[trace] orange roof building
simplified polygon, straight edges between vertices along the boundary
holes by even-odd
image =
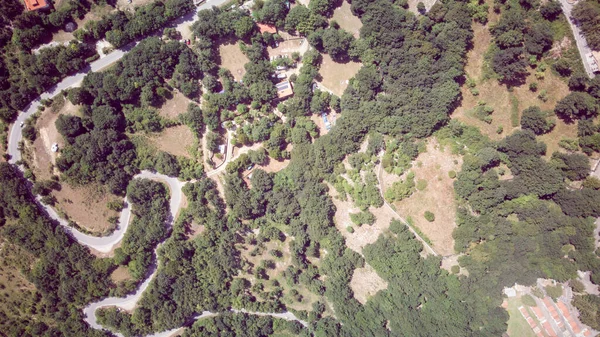
[[[25,5],[28,10],[31,11],[45,8],[49,7],[49,2],[46,0],[24,0]]]
[[[273,34],[277,33],[277,30],[275,26],[259,23],[257,25],[261,33],[269,33]]]

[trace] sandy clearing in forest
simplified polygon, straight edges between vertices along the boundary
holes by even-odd
[[[120,266],[114,270],[111,274],[110,276],[111,280],[115,283],[119,283],[119,282],[132,279],[131,275],[128,269],[124,266]]]
[[[354,296],[360,303],[365,304],[369,298],[375,295],[378,291],[387,289],[388,283],[378,275],[374,269],[370,265],[365,263],[365,267],[355,269],[352,278],[350,282],[350,286],[354,293]]]
[[[233,76],[236,81],[240,81],[243,77],[246,72],[244,65],[250,61],[242,52],[237,44],[220,44],[219,47],[219,53],[221,61],[220,66],[227,69],[231,72]]]
[[[462,164],[462,158],[451,154],[449,149],[443,150],[435,139],[430,139],[427,143],[427,152],[420,154],[413,163],[413,171],[415,175],[415,183],[421,179],[427,181],[427,187],[422,191],[416,190],[409,198],[393,203],[399,213],[406,217],[411,217],[415,227],[419,228],[431,241],[436,252],[443,256],[454,254],[454,241],[451,234],[456,226],[456,206],[453,185],[454,180],[447,175],[449,171],[459,172]],[[424,218],[424,211],[429,211],[435,213],[435,220],[431,223]]]
[[[346,63],[338,63],[332,60],[332,58],[327,54],[322,54],[323,60],[319,72],[322,78],[320,82],[324,87],[332,91],[336,96],[341,96],[348,85],[347,81],[354,77],[362,66],[362,63],[350,61]]]
[[[179,115],[186,112],[188,106],[192,101],[186,97],[180,92],[177,90],[173,90],[173,97],[165,102],[161,107],[159,111],[159,115],[163,116],[163,117],[176,120]]]
[[[359,18],[353,15],[351,11],[351,4],[347,1],[343,1],[340,7],[336,8],[333,13],[332,20],[334,20],[338,23],[341,28],[354,35],[355,38],[359,38],[359,33],[362,26],[362,23]]]
[[[181,125],[164,129],[163,131],[157,134],[148,136],[151,143],[160,150],[164,151],[176,156],[181,156],[189,158],[193,157],[188,153],[188,148],[194,146],[195,136],[187,125]]]

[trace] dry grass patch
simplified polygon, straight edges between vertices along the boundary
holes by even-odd
[[[468,77],[475,80],[477,84],[476,88],[479,92],[479,96],[474,96],[466,85],[461,88],[462,96],[462,103],[454,112],[452,117],[479,128],[482,133],[495,140],[501,139],[521,126],[513,126],[513,121],[511,117],[514,100],[518,102],[518,124],[520,124],[520,116],[522,111],[531,106],[538,106],[545,111],[552,111],[558,101],[569,93],[568,87],[561,78],[554,75],[549,69],[545,71],[545,77],[542,81],[535,78],[535,69],[528,69],[531,74],[526,78],[526,83],[509,91],[506,86],[499,84],[496,79],[490,79],[482,82],[483,70],[486,66],[484,56],[493,40],[488,28],[499,20],[499,15],[492,11],[492,1],[487,1],[490,6],[489,16],[489,22],[487,26],[475,23],[473,27],[474,32],[473,47],[467,54],[467,62],[465,70]],[[548,145],[548,155],[558,149],[558,143],[563,137],[571,138],[576,137],[576,124],[566,124],[561,120],[557,119],[557,125],[550,133],[540,138]],[[474,117],[471,110],[477,106],[479,102],[483,102],[495,110],[491,115],[492,120],[489,124]],[[548,98],[546,102],[539,100],[538,95],[545,90]],[[536,92],[529,91],[529,85],[535,82],[539,85]],[[499,128],[504,132],[498,134]]]
[[[434,250],[443,256],[454,254],[454,241],[451,234],[456,226],[456,208],[453,184],[454,180],[449,177],[448,172],[452,171],[459,172],[462,162],[462,158],[451,154],[449,149],[443,150],[435,139],[430,139],[427,144],[427,152],[420,154],[412,165],[416,183],[423,179],[427,185],[423,190],[417,190],[408,198],[394,203],[398,213],[412,218],[414,226],[418,228],[431,240]],[[426,220],[423,214],[427,211],[433,212],[436,218],[432,221]]]
[[[113,211],[107,208],[107,203],[114,200],[122,200],[121,198],[111,194],[107,191],[105,187],[94,183],[80,187],[72,187],[65,183],[61,183],[61,191],[53,191],[52,194],[57,200],[56,207],[57,211],[64,213],[69,219],[75,222],[83,228],[91,232],[102,233],[114,226],[108,222],[110,217],[119,217],[119,212]]]
[[[221,61],[220,63],[221,67],[228,69],[232,74],[236,81],[240,81],[246,72],[244,65],[250,61],[242,52],[237,44],[221,44],[219,47],[219,53]]]
[[[336,210],[334,220],[336,226],[344,238],[348,247],[349,248],[361,254],[364,247],[375,242],[381,234],[386,232],[392,219],[397,218],[390,209],[384,206],[376,209],[370,206],[369,210],[376,218],[374,225],[363,225],[359,227],[353,224],[350,218],[350,213],[359,213],[360,209],[354,206],[352,200],[342,201],[336,198],[337,193],[333,187],[329,186],[330,194],[332,197]],[[354,233],[349,233],[347,229],[350,226],[354,228]]]
[[[353,276],[350,282],[350,286],[354,293],[354,296],[360,303],[365,304],[369,298],[375,295],[378,291],[387,289],[388,283],[378,275],[374,269],[369,264],[365,264],[365,267],[355,269]]]
[[[347,81],[353,77],[359,70],[362,66],[362,63],[356,62],[338,63],[333,61],[331,57],[327,54],[323,54],[323,59],[319,73],[322,78],[320,83],[326,88],[330,90],[336,95],[341,96],[348,85]]]
[[[192,157],[188,151],[188,148],[190,148],[196,144],[194,135],[188,126],[182,125],[168,128],[157,134],[149,135],[148,138],[153,146],[157,147],[159,150],[164,151],[176,156],[181,156],[190,158]]]
[[[304,38],[294,38],[290,35],[290,40],[279,42],[279,44],[276,48],[268,47],[267,50],[269,57],[276,56],[280,55],[290,57],[293,52],[297,52],[303,54],[309,47],[308,41]]]
[[[166,101],[162,106],[159,111],[159,115],[166,118],[171,119],[176,119],[180,114],[185,113],[190,102],[193,102],[186,97],[179,91],[175,90],[172,98]]]
[[[362,23],[360,19],[352,14],[351,9],[351,4],[347,1],[343,1],[341,6],[335,9],[332,18],[334,20],[338,23],[341,28],[353,34],[355,38],[359,37],[360,28],[362,27]]]
[[[52,174],[55,161],[57,154],[51,151],[52,144],[57,143],[60,149],[64,147],[64,140],[56,128],[55,123],[58,118],[61,114],[70,115],[77,114],[79,107],[74,105],[70,101],[66,100],[60,111],[53,111],[52,108],[46,108],[41,117],[37,119],[36,126],[39,130],[37,139],[33,142],[32,161],[35,175],[42,179],[49,179]]]
[[[116,284],[123,281],[130,280],[132,279],[131,275],[127,267],[123,266],[120,266],[114,270],[111,274],[110,277],[112,281]]]

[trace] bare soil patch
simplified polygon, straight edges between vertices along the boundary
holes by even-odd
[[[375,295],[378,291],[387,289],[388,283],[378,275],[374,269],[369,264],[365,264],[365,267],[355,269],[353,276],[350,282],[350,286],[354,293],[354,296],[360,303],[365,304],[369,298]]]
[[[456,208],[453,184],[453,179],[449,178],[448,172],[452,170],[459,172],[462,162],[462,158],[451,154],[449,149],[443,150],[436,140],[429,140],[427,144],[427,152],[420,154],[413,165],[415,176],[415,181],[422,179],[427,181],[427,187],[421,191],[417,190],[408,198],[395,203],[394,205],[399,213],[412,218],[414,225],[420,229],[431,241],[434,249],[443,256],[453,254],[454,241],[451,234],[456,226]],[[430,222],[423,217],[426,210],[435,214],[435,220]]]
[[[334,220],[336,226],[345,239],[348,247],[362,255],[362,249],[366,246],[375,242],[379,236],[388,230],[390,222],[393,218],[397,218],[390,209],[384,206],[376,209],[370,206],[369,211],[375,215],[377,221],[372,225],[363,225],[359,227],[353,224],[350,218],[350,213],[359,213],[360,209],[354,206],[352,200],[343,201],[336,198],[337,193],[333,187],[329,185],[329,192],[332,197],[336,210]],[[347,229],[348,225],[354,227],[354,233],[349,233]]]
[[[46,109],[36,123],[39,133],[33,144],[33,156],[32,161],[34,168],[34,172],[36,176],[42,179],[49,179],[53,172],[53,167],[57,154],[51,151],[52,144],[57,143],[61,149],[64,145],[64,140],[56,128],[55,123],[58,118],[61,114],[70,115],[76,114],[79,107],[72,104],[70,101],[66,100],[65,104],[58,112],[54,112],[49,108]]]
[[[119,213],[111,210],[107,208],[107,203],[114,200],[123,200],[119,197],[111,194],[106,191],[104,186],[101,186],[94,183],[80,187],[72,187],[65,183],[61,183],[62,187],[60,191],[53,191],[52,193],[57,201],[56,208],[59,213],[62,212],[71,220],[75,222],[83,228],[92,232],[102,233],[114,226],[108,222],[109,218],[114,217],[118,217]]]
[[[362,27],[362,23],[359,18],[353,15],[351,11],[351,6],[348,1],[344,1],[340,7],[336,8],[333,14],[332,19],[338,23],[341,28],[353,34],[355,38],[359,37],[360,28]]]
[[[176,119],[180,114],[185,113],[190,102],[193,102],[178,91],[176,89],[173,94],[173,98],[168,100],[164,103],[159,111],[160,115],[166,118],[172,119]]]
[[[195,137],[189,127],[181,124],[180,126],[170,127],[155,135],[150,135],[148,137],[152,144],[160,150],[164,151],[176,156],[181,156],[190,158],[192,157],[189,153],[187,149],[195,145]]]
[[[219,53],[221,61],[220,65],[224,68],[228,69],[232,74],[235,80],[240,81],[246,72],[244,65],[250,61],[242,52],[237,44],[221,44],[219,47]]]
[[[264,166],[256,166],[259,168],[263,170],[268,173],[273,172],[278,172],[286,168],[291,160],[287,160],[279,161],[270,158],[268,164]]]
[[[326,88],[330,90],[336,95],[341,96],[348,85],[347,81],[349,81],[359,70],[362,66],[362,63],[356,62],[338,63],[333,61],[331,57],[327,54],[323,54],[323,59],[319,73],[321,75],[322,79],[320,83]]]
[[[115,284],[123,281],[132,279],[131,275],[126,266],[120,266],[112,272],[110,276],[111,279]]]
[[[197,223],[192,222],[189,229],[190,229],[190,231],[187,237],[189,239],[187,240],[192,240],[201,234],[205,231],[205,226],[196,224]]]
[[[298,52],[302,54],[308,49],[309,45],[305,38],[296,37],[290,36],[290,39],[285,41],[279,42],[279,44],[276,48],[268,47],[267,50],[269,57],[277,56],[281,55],[285,57],[291,57],[292,52]]]
[[[420,15],[420,14],[417,9],[417,6],[419,2],[423,2],[427,11],[429,11],[434,4],[435,4],[436,0],[408,0],[408,4],[409,6],[408,10],[416,14]]]

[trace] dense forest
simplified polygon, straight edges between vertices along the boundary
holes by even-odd
[[[573,9],[572,16],[578,21],[585,36],[588,44],[592,49],[597,51],[600,50],[600,3],[596,0],[586,0],[577,2]]]
[[[565,282],[576,277],[576,270],[592,270],[592,282],[600,284],[600,266],[593,239],[594,217],[600,216],[600,182],[587,177],[591,168],[586,154],[556,152],[544,160],[548,148],[536,138],[555,126],[537,106],[525,109],[521,121],[522,129],[494,142],[475,129],[449,118],[460,103],[466,53],[473,41],[472,20],[486,22],[480,8],[457,0],[438,1],[428,12],[417,16],[406,10],[406,2],[352,0],[351,10],[363,23],[358,39],[329,21],[336,2],[319,0],[289,8],[283,0],[256,1],[251,18],[245,10],[215,8],[199,12],[191,48],[167,37],[144,39],[110,70],[86,75],[81,88],[70,90],[66,97],[81,108],[79,116],[61,116],[55,125],[67,143],[56,163],[64,181],[74,185],[106,184],[112,193],[128,195],[135,217],[114,259],[95,258],[61,230],[37,208],[27,182],[13,165],[0,164],[0,206],[2,236],[36,256],[36,263],[25,274],[38,290],[34,319],[5,317],[2,328],[11,336],[107,335],[84,325],[79,308],[107,295],[122,296],[132,291],[154,262],[159,264],[157,274],[132,313],[108,307],[97,312],[98,321],[112,331],[135,337],[192,324],[182,336],[268,336],[286,333],[303,336],[501,336],[507,329],[508,312],[501,308],[503,286],[532,285],[539,276]],[[455,175],[454,189],[458,203],[457,228],[453,235],[461,269],[468,270],[468,276],[440,269],[441,257],[423,254],[423,247],[403,222],[393,219],[388,230],[359,254],[348,248],[334,221],[335,208],[326,181],[362,211],[350,217],[359,226],[375,222],[368,208],[406,197],[416,188],[409,164],[419,155],[419,141],[434,135],[463,154],[462,170]],[[552,0],[538,9],[536,2],[498,2],[499,22],[492,27],[491,65],[499,81],[510,86],[522,84],[531,62],[536,63],[553,43],[547,27],[559,15]],[[262,143],[262,148],[243,154],[227,165],[222,181],[222,196],[216,182],[206,177],[202,163],[147,149],[133,135],[158,132],[175,123],[189,126],[197,138],[206,137],[209,149],[216,150],[224,128],[234,128],[234,145]],[[555,63],[555,72],[568,72],[570,93],[556,104],[555,115],[562,120],[578,124],[579,144],[587,155],[600,149],[600,127],[592,122],[598,113],[599,79],[588,80],[570,72],[571,65]],[[305,36],[314,49],[285,62],[302,64],[298,75],[293,75],[294,97],[276,105],[273,72],[278,63],[270,61],[266,49],[276,44],[277,35],[258,32],[255,21]],[[175,1],[148,5],[125,20],[117,14],[92,23],[79,33],[84,41],[105,36],[119,45],[148,32],[138,25],[148,11],[160,13],[184,3]],[[324,52],[337,61],[355,60],[364,63],[341,98],[314,88]],[[185,180],[198,179],[183,188],[187,203],[169,231],[168,190],[158,182],[131,179],[140,169],[150,169]],[[369,264],[388,285],[363,304],[356,299],[349,283],[355,270]],[[242,251],[259,252],[273,242],[286,243],[290,262],[277,279],[268,279],[267,270],[273,269],[273,260],[251,264]],[[219,67],[218,45],[235,42],[249,60],[243,80],[237,82],[229,71]],[[157,110],[177,89],[193,101],[178,120],[165,120]],[[380,196],[372,165],[379,160],[386,171],[407,177]],[[335,127],[321,137],[308,117],[332,109],[342,113]],[[231,312],[233,308],[266,313],[290,311],[309,325],[269,317]],[[257,168],[247,177],[247,167],[290,158],[289,166],[275,174]],[[108,277],[117,266],[126,266],[134,279],[114,285]],[[581,296],[574,303],[592,313],[598,306],[598,299]],[[289,298],[315,297],[306,310],[295,310]],[[352,187],[341,176],[340,164],[348,157]],[[218,314],[191,324],[192,318],[206,310]],[[268,252],[277,261],[284,253],[274,248]],[[284,122],[272,113],[276,107],[287,118]],[[366,139],[367,152],[355,154]],[[162,241],[156,262],[152,250]],[[593,314],[582,318],[594,323]]]

